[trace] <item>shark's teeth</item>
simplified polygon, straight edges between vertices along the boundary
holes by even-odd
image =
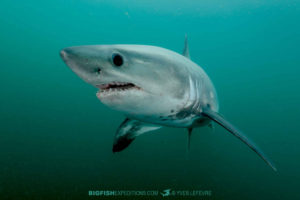
[[[104,84],[100,84],[96,86],[100,89],[100,91],[101,93],[106,92],[110,93],[111,92],[115,92],[119,91],[117,92],[124,91],[130,89],[141,89],[141,88],[132,83],[120,82],[115,82],[115,81],[110,83]]]

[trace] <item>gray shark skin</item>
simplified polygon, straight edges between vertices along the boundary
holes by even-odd
[[[219,105],[216,91],[212,82],[204,70],[190,59],[187,39],[186,37],[183,55],[160,47],[143,45],[94,45],[69,47],[61,50],[60,55],[63,60],[75,74],[88,83],[99,89],[97,96],[102,103],[113,109],[125,114],[126,118],[119,127],[116,133],[113,146],[113,152],[118,152],[123,150],[128,147],[135,138],[140,135],[160,128],[164,126],[183,128],[187,128],[189,133],[189,139],[192,132],[193,128],[210,125],[215,122],[223,127],[251,148],[256,153],[276,172],[276,169],[269,159],[241,132],[219,114]]]

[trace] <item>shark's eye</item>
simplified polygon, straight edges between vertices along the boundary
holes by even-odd
[[[97,67],[99,68],[96,68],[96,71],[99,75],[101,72],[101,68]]]
[[[123,63],[123,59],[121,55],[119,54],[113,54],[112,56],[112,60],[115,66],[120,67]]]

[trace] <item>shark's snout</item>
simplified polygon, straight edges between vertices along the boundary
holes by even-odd
[[[77,75],[82,79],[88,83],[94,86],[96,86],[101,80],[100,74],[101,70],[99,66],[95,64],[95,58],[91,59],[90,54],[90,52],[86,49],[89,49],[84,47],[80,47],[76,46],[78,47],[71,47],[63,48],[59,53],[61,58],[70,69]]]
[[[60,51],[60,56],[62,59],[62,60],[66,61],[67,55],[66,51],[64,49]]]
[[[71,47],[69,47],[62,49],[60,52],[60,57],[66,62],[70,57],[75,56],[76,56],[76,55],[72,49]]]

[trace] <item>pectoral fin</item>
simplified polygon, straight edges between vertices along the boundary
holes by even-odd
[[[119,127],[117,131],[114,139],[113,148],[113,152],[119,152],[127,148],[136,137],[144,133],[152,131],[161,128],[160,126],[149,124],[136,120],[134,120],[126,118]]]
[[[257,146],[251,141],[240,131],[229,122],[226,120],[219,114],[209,109],[204,109],[202,113],[202,114],[220,125],[230,132],[233,135],[239,139],[249,147],[263,159],[274,171],[277,171],[276,167],[272,164],[272,163]]]

